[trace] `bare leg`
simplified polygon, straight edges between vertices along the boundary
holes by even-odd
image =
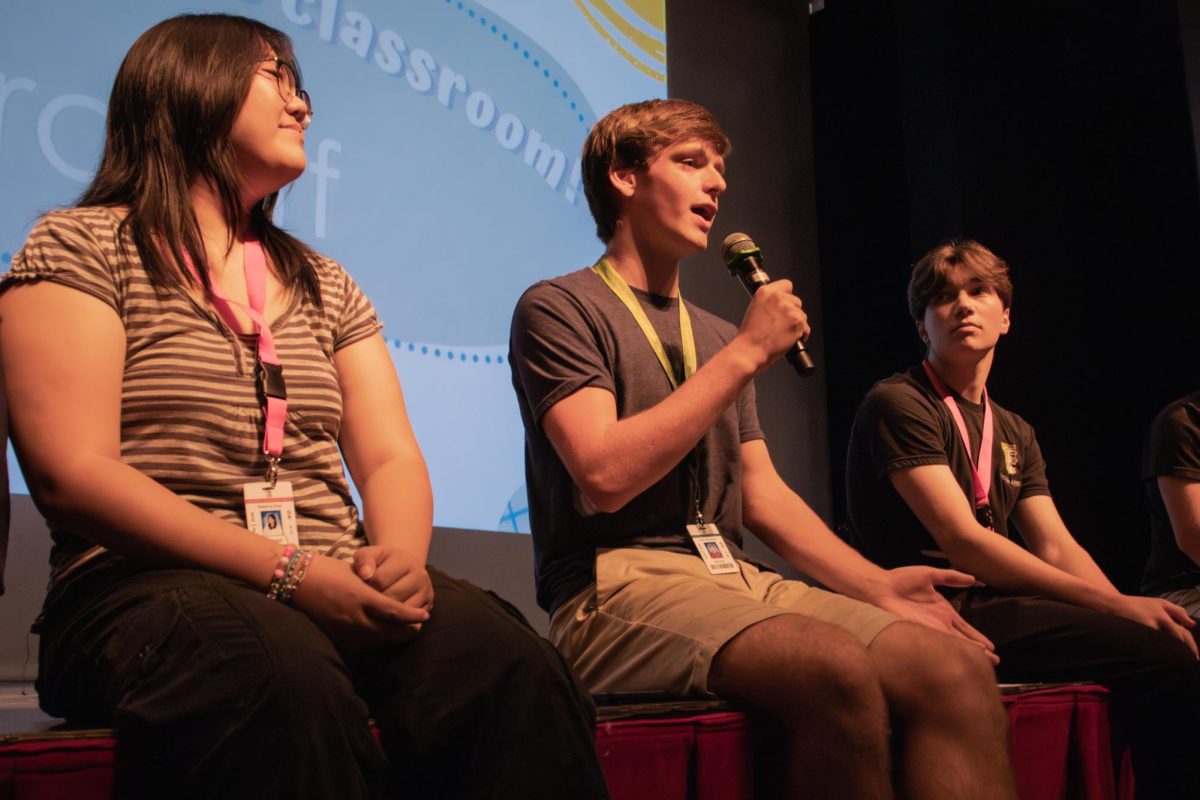
[[[913,623],[899,622],[884,629],[869,647],[895,724],[898,791],[911,798],[972,798],[986,800],[1017,797],[1007,745],[1007,719],[999,698],[993,669],[976,647]]]
[[[856,639],[836,627],[797,615],[783,615],[757,623],[727,643],[715,657],[708,678],[709,690],[721,696],[738,699],[779,719],[788,734],[786,782],[789,797],[840,798],[892,798],[889,757],[887,708],[877,669],[871,655]]]

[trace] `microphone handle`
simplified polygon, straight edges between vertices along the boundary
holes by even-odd
[[[815,370],[815,364],[803,343],[798,340],[788,351],[785,356],[787,360],[793,367],[799,376],[806,376],[812,374]]]
[[[752,256],[746,256],[736,268],[736,274],[747,292],[751,297],[761,287],[770,282],[770,278],[758,264],[756,259]],[[785,357],[800,376],[809,376],[815,369],[815,365],[803,342],[798,340],[788,350]]]

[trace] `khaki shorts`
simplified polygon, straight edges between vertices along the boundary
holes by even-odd
[[[761,621],[784,614],[796,614],[836,626],[868,646],[879,632],[899,618],[878,608],[759,569],[739,560],[740,572],[712,576],[698,556],[657,550],[625,548],[599,551],[596,560],[596,583],[558,607],[550,623],[550,638],[592,692],[665,692],[678,695],[707,694],[708,675],[714,655],[738,633]]]

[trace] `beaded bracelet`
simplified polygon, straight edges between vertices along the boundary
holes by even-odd
[[[277,600],[284,600],[281,596],[285,586],[297,563],[303,555],[303,552],[293,545],[287,545],[281,553],[275,567],[266,595],[268,599]]]
[[[293,570],[289,570],[284,580],[277,598],[281,602],[286,603],[290,602],[291,596],[303,581],[315,555],[312,551],[305,551]]]

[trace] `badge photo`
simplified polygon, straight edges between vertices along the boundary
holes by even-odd
[[[274,486],[266,482],[246,484],[244,490],[246,525],[248,530],[284,544],[299,545],[298,532],[296,521],[293,490],[290,481],[277,481]]]
[[[737,563],[716,526],[711,524],[695,524],[687,526],[687,530],[697,551],[711,574],[715,575],[735,573],[739,569]]]

